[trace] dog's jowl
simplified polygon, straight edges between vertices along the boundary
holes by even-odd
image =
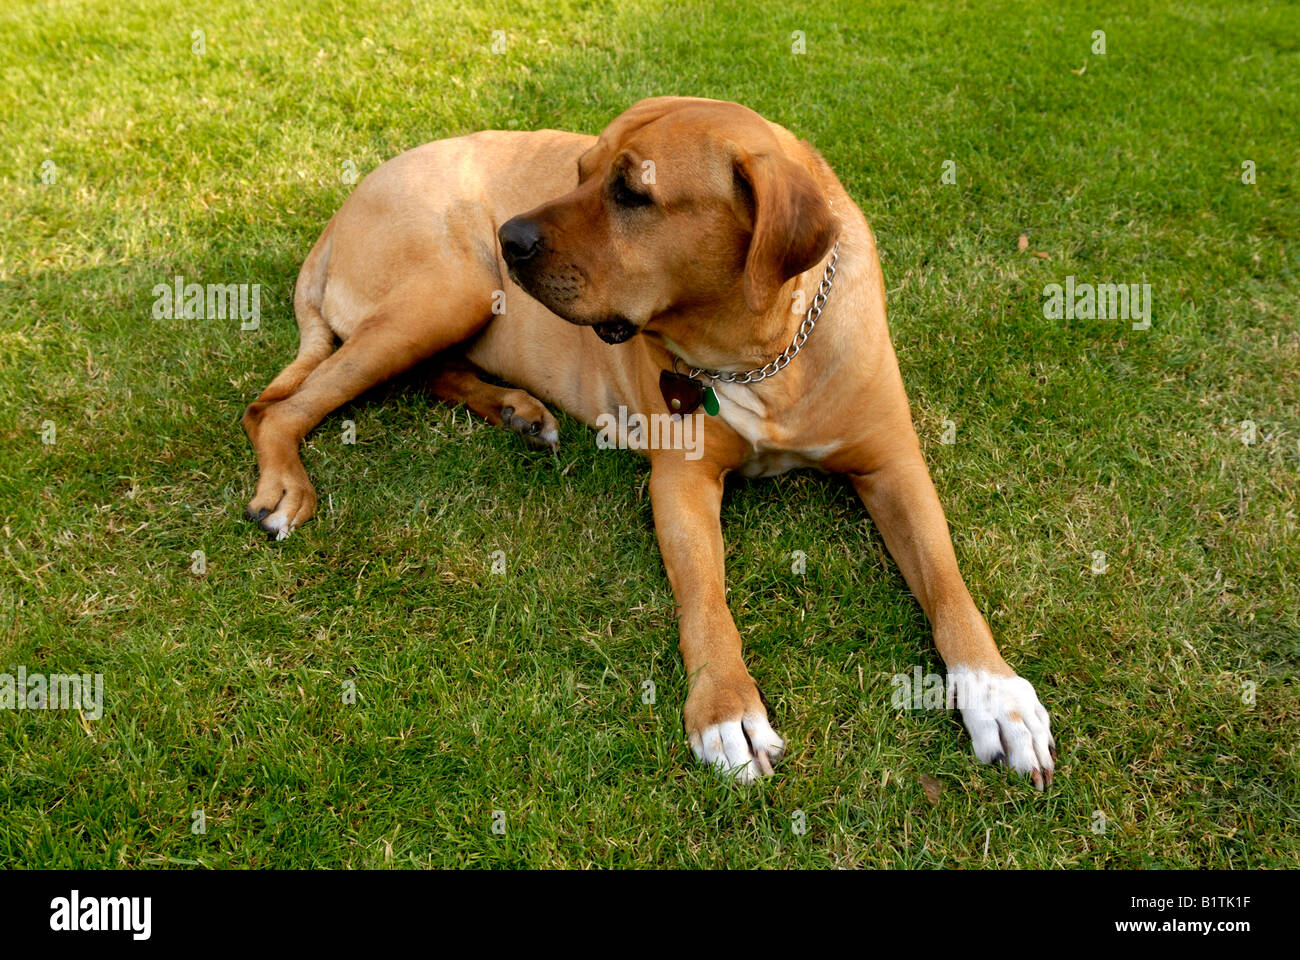
[[[317,497],[298,456],[299,443],[327,414],[372,386],[432,357],[434,392],[546,448],[559,439],[547,402],[599,429],[618,423],[668,424],[689,416],[691,443],[620,442],[651,459],[650,491],[657,537],[678,608],[681,652],[689,685],[683,719],[695,755],[745,781],[770,773],[785,749],[743,660],[740,636],[726,604],[720,507],[726,474],[767,475],[802,466],[847,475],[929,619],[948,674],[948,698],[960,709],[980,761],[1005,763],[1043,787],[1051,781],[1056,753],[1048,716],[1033,689],[1005,663],[958,570],[946,522],[921,454],[886,323],[884,287],[873,233],[821,154],[789,132],[739,104],[666,96],[638,102],[595,137],[561,132],[487,132],[423,145],[380,166],[360,184],[328,224],[302,266],[293,301],[301,335],[298,355],[246,410],[243,423],[258,457],[259,480],[246,514],[274,537],[285,537],[314,514]]]

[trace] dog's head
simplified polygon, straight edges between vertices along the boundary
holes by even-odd
[[[772,126],[751,110],[736,104],[691,98],[663,97],[640,101],[614,120],[578,162],[578,186],[571,192],[508,221],[498,230],[503,254],[513,280],[554,313],[575,324],[592,326],[607,343],[620,343],[669,316],[681,321],[698,313],[728,317],[769,311],[782,284],[816,264],[827,252],[839,228],[820,187],[801,159],[790,155]]]

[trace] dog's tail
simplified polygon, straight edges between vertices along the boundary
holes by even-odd
[[[294,308],[300,334],[297,362],[314,366],[330,355],[333,351],[334,335],[321,311],[332,246],[333,219],[331,219],[304,262],[296,282],[294,294]]]
[[[294,309],[300,333],[300,341],[296,359],[281,371],[260,395],[253,406],[259,409],[290,396],[311,372],[330,356],[334,349],[333,333],[321,311],[330,253],[333,221],[331,220],[304,262],[295,285],[294,298]]]

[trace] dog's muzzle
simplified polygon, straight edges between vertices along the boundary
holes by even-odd
[[[543,282],[538,283],[537,268],[546,250],[546,239],[539,225],[534,221],[517,216],[503,224],[498,231],[498,237],[509,274],[514,281],[554,312],[570,322],[582,324],[586,321],[571,316],[564,308],[565,302],[573,299],[577,291],[576,281],[562,274],[541,278]],[[624,317],[615,317],[590,324],[598,335],[605,343],[616,344],[625,342],[638,333],[638,327]]]

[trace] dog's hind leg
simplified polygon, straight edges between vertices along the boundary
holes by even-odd
[[[244,514],[273,536],[281,540],[315,513],[316,495],[299,457],[298,447],[307,434],[332,411],[376,385],[398,375],[423,360],[469,338],[491,319],[491,289],[468,284],[459,290],[447,290],[424,274],[390,290],[377,305],[369,309],[340,348],[307,371],[305,363],[292,373],[293,379],[305,372],[295,389],[279,399],[267,398],[250,405],[243,422],[258,455],[259,479],[255,493]],[[291,381],[288,369],[277,380]]]
[[[547,408],[530,394],[521,389],[493,384],[482,379],[483,371],[463,357],[450,356],[435,360],[436,366],[428,379],[428,388],[439,398],[448,402],[465,404],[468,408],[494,425],[500,425],[520,435],[532,448],[556,450],[558,443],[558,424]]]

